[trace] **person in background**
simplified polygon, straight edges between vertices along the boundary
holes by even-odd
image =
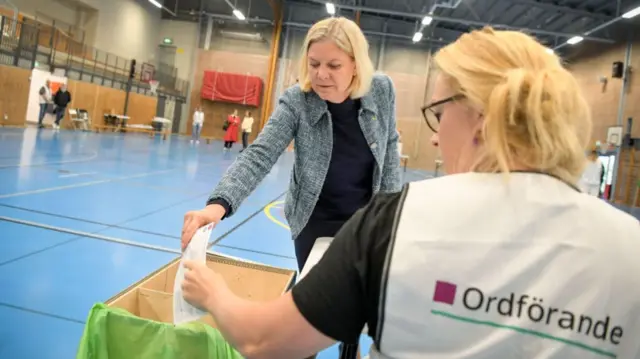
[[[185,215],[182,234],[183,249],[188,243],[197,229],[209,223],[217,223],[237,212],[240,205],[261,182],[281,155],[293,141],[295,158],[285,205],[285,215],[290,226],[298,267],[302,271],[317,238],[334,236],[351,216],[370,201],[375,193],[398,193],[402,187],[395,105],[395,90],[390,78],[382,74],[375,74],[366,38],[356,23],[343,17],[331,17],[314,24],[307,33],[302,49],[299,82],[286,90],[264,128],[253,143],[244,151],[227,171],[211,195],[204,209],[189,212]],[[357,338],[349,337],[347,351],[357,346]]]
[[[66,109],[69,103],[71,103],[72,98],[70,93],[67,89],[67,85],[63,83],[54,96],[53,101],[55,105],[55,111],[56,119],[52,127],[57,130],[60,128],[60,123],[64,117],[66,112]]]
[[[410,183],[399,193],[378,195],[343,226],[317,265],[287,293],[270,302],[255,302],[236,296],[220,275],[201,263],[186,262],[187,272],[182,287],[186,301],[210,311],[224,338],[248,358],[301,359],[340,341],[355,341],[366,322],[373,341],[370,358],[392,358],[547,358],[552,359],[640,358],[640,245],[640,226],[636,218],[604,202],[581,193],[576,186],[585,165],[584,151],[592,127],[590,109],[577,81],[556,56],[530,36],[516,31],[496,31],[487,28],[462,35],[455,43],[445,46],[433,58],[438,74],[430,103],[422,109],[425,119],[434,130],[448,176]]]
[[[43,120],[47,112],[48,107],[52,102],[52,95],[50,87],[50,81],[51,80],[47,79],[44,86],[41,87],[39,91],[39,104],[40,108],[39,112],[38,123],[39,128],[44,128]]]
[[[236,143],[238,139],[238,133],[240,123],[240,119],[238,116],[238,111],[234,110],[232,114],[228,116],[226,126],[227,126],[224,138],[224,150],[227,151],[231,149],[234,143]]]
[[[601,193],[601,188],[604,177],[604,166],[600,160],[596,149],[592,149],[589,154],[588,157],[587,165],[582,175],[579,186],[582,191],[592,196],[599,197]]]
[[[192,130],[192,138],[190,142],[193,143],[199,144],[200,135],[201,133],[204,120],[204,113],[201,105],[198,105],[195,110],[193,117]]]
[[[242,140],[243,148],[241,152],[245,150],[248,146],[248,140],[250,135],[252,131],[254,120],[250,111],[246,111],[245,116],[242,122]]]

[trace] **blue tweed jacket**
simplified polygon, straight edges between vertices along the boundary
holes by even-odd
[[[292,141],[294,141],[295,160],[285,204],[285,215],[290,226],[293,238],[297,237],[306,224],[318,200],[328,169],[332,153],[333,137],[331,117],[326,103],[313,91],[306,93],[297,85],[286,90],[271,117],[256,140],[241,154],[225,174],[211,195],[209,200],[224,199],[231,208],[227,216],[231,216],[245,199],[271,170],[274,164]],[[371,91],[361,99],[361,109],[359,113],[359,123],[377,164],[373,176],[373,192],[397,192],[401,190],[400,160],[397,145],[399,136],[396,129],[395,106],[395,91],[389,76],[376,74],[373,80]]]

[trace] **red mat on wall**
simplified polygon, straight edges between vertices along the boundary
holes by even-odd
[[[220,72],[218,71],[205,71],[201,91],[201,97],[204,99],[247,105],[257,107],[260,105],[262,92],[262,79],[256,76]]]

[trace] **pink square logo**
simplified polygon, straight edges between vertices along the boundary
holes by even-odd
[[[436,302],[452,305],[454,304],[456,294],[457,286],[452,283],[441,281],[436,281],[434,294],[433,301]]]

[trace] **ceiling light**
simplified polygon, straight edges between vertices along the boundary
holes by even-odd
[[[159,8],[162,8],[162,4],[161,4],[156,0],[149,0],[150,4],[151,3],[155,6]]]
[[[413,42],[419,42],[422,38],[423,34],[420,32],[416,32],[413,37]]]
[[[568,44],[573,45],[577,44],[583,41],[584,39],[583,37],[579,36],[575,36],[571,38],[567,41]]]
[[[244,20],[246,19],[244,15],[243,16],[242,12],[236,9],[235,10],[234,8],[233,13],[236,17],[237,18],[240,20]]]
[[[326,7],[327,11],[330,15],[334,15],[335,13],[335,5],[333,3],[329,2],[327,4],[326,2]]]
[[[640,14],[640,7],[638,7],[634,9],[629,11],[622,15],[623,18],[630,19]]]
[[[422,25],[428,26],[432,23],[433,19],[431,16],[425,16],[422,20]]]

